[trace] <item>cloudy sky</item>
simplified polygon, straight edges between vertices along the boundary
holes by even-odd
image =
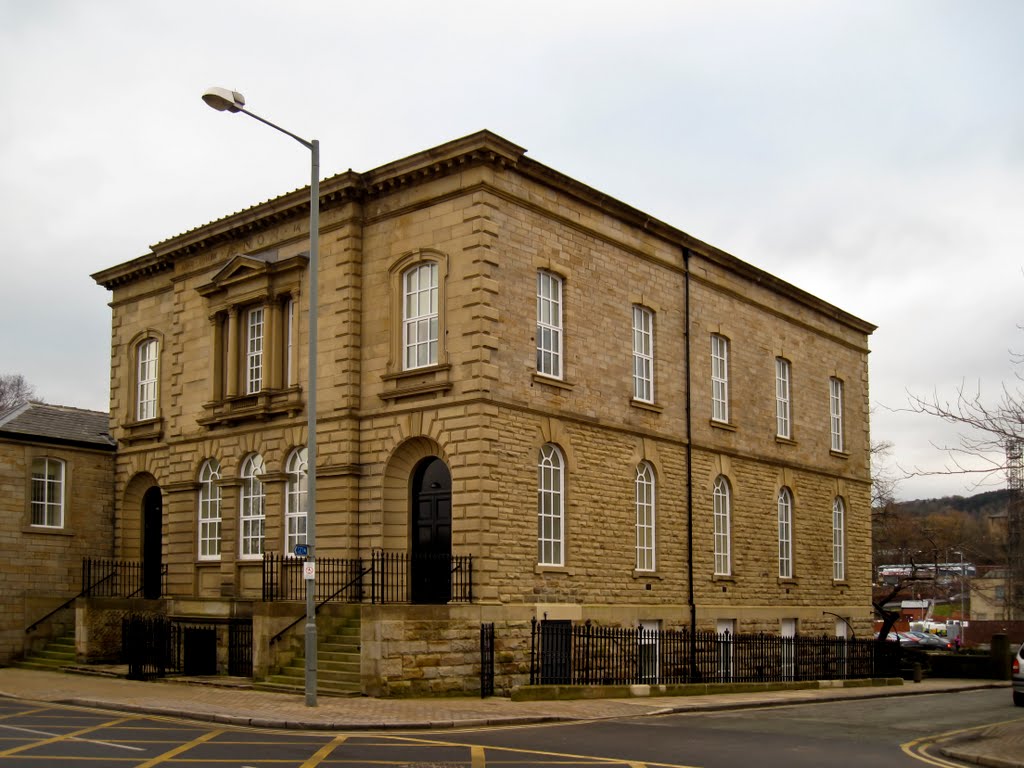
[[[893,0],[604,2],[600,0],[445,1],[91,0],[0,0],[0,259],[0,373],[23,373],[48,402],[107,409],[110,297],[88,275],[145,253],[150,244],[308,183],[308,151],[251,120],[207,109],[199,95],[211,84],[241,91],[254,111],[322,144],[322,172],[363,171],[485,127],[525,147],[532,157],[879,325],[871,341],[872,438],[894,442],[893,462],[907,468],[940,468],[945,456],[933,446],[955,442],[957,433],[925,417],[890,411],[907,406],[907,394],[953,396],[961,384],[995,400],[1002,382],[1014,381],[1010,350],[1022,350],[1024,267],[1024,2]],[[909,498],[975,493],[977,481],[959,476],[903,480],[898,495]],[[998,477],[980,489],[1002,487]]]

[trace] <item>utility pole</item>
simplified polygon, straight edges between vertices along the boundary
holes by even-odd
[[[1007,514],[1007,585],[1006,590],[1007,608],[1006,619],[1011,620],[1024,618],[1024,494],[1024,464],[1021,438],[1012,437],[1007,439],[1005,444],[1006,456],[1007,487],[1010,492]]]

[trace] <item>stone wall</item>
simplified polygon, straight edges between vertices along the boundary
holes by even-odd
[[[71,626],[68,611],[27,634],[25,628],[82,590],[81,564],[84,557],[108,557],[112,556],[113,506],[113,457],[110,452],[31,442],[11,442],[0,441],[0,636],[0,665],[21,656],[26,648],[38,646]],[[33,459],[39,457],[55,458],[65,462],[64,525],[60,528],[44,528],[31,526],[31,471]]]

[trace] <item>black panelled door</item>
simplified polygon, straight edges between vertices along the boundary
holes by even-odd
[[[423,460],[416,466],[413,477],[412,489],[411,594],[413,603],[443,604],[451,600],[451,556],[452,534],[451,511],[451,477],[447,467],[441,459],[434,457]]]

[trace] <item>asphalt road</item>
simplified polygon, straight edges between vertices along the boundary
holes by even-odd
[[[355,766],[418,766],[434,768],[518,768],[528,766],[694,766],[714,768],[754,765],[763,768],[870,766],[880,768],[923,765],[903,744],[953,731],[1019,717],[1005,689],[852,701],[722,712],[627,719],[556,725],[408,733],[400,734],[276,732],[232,728],[170,719],[11,700],[0,700],[0,768],[96,767],[257,768],[348,768]]]

